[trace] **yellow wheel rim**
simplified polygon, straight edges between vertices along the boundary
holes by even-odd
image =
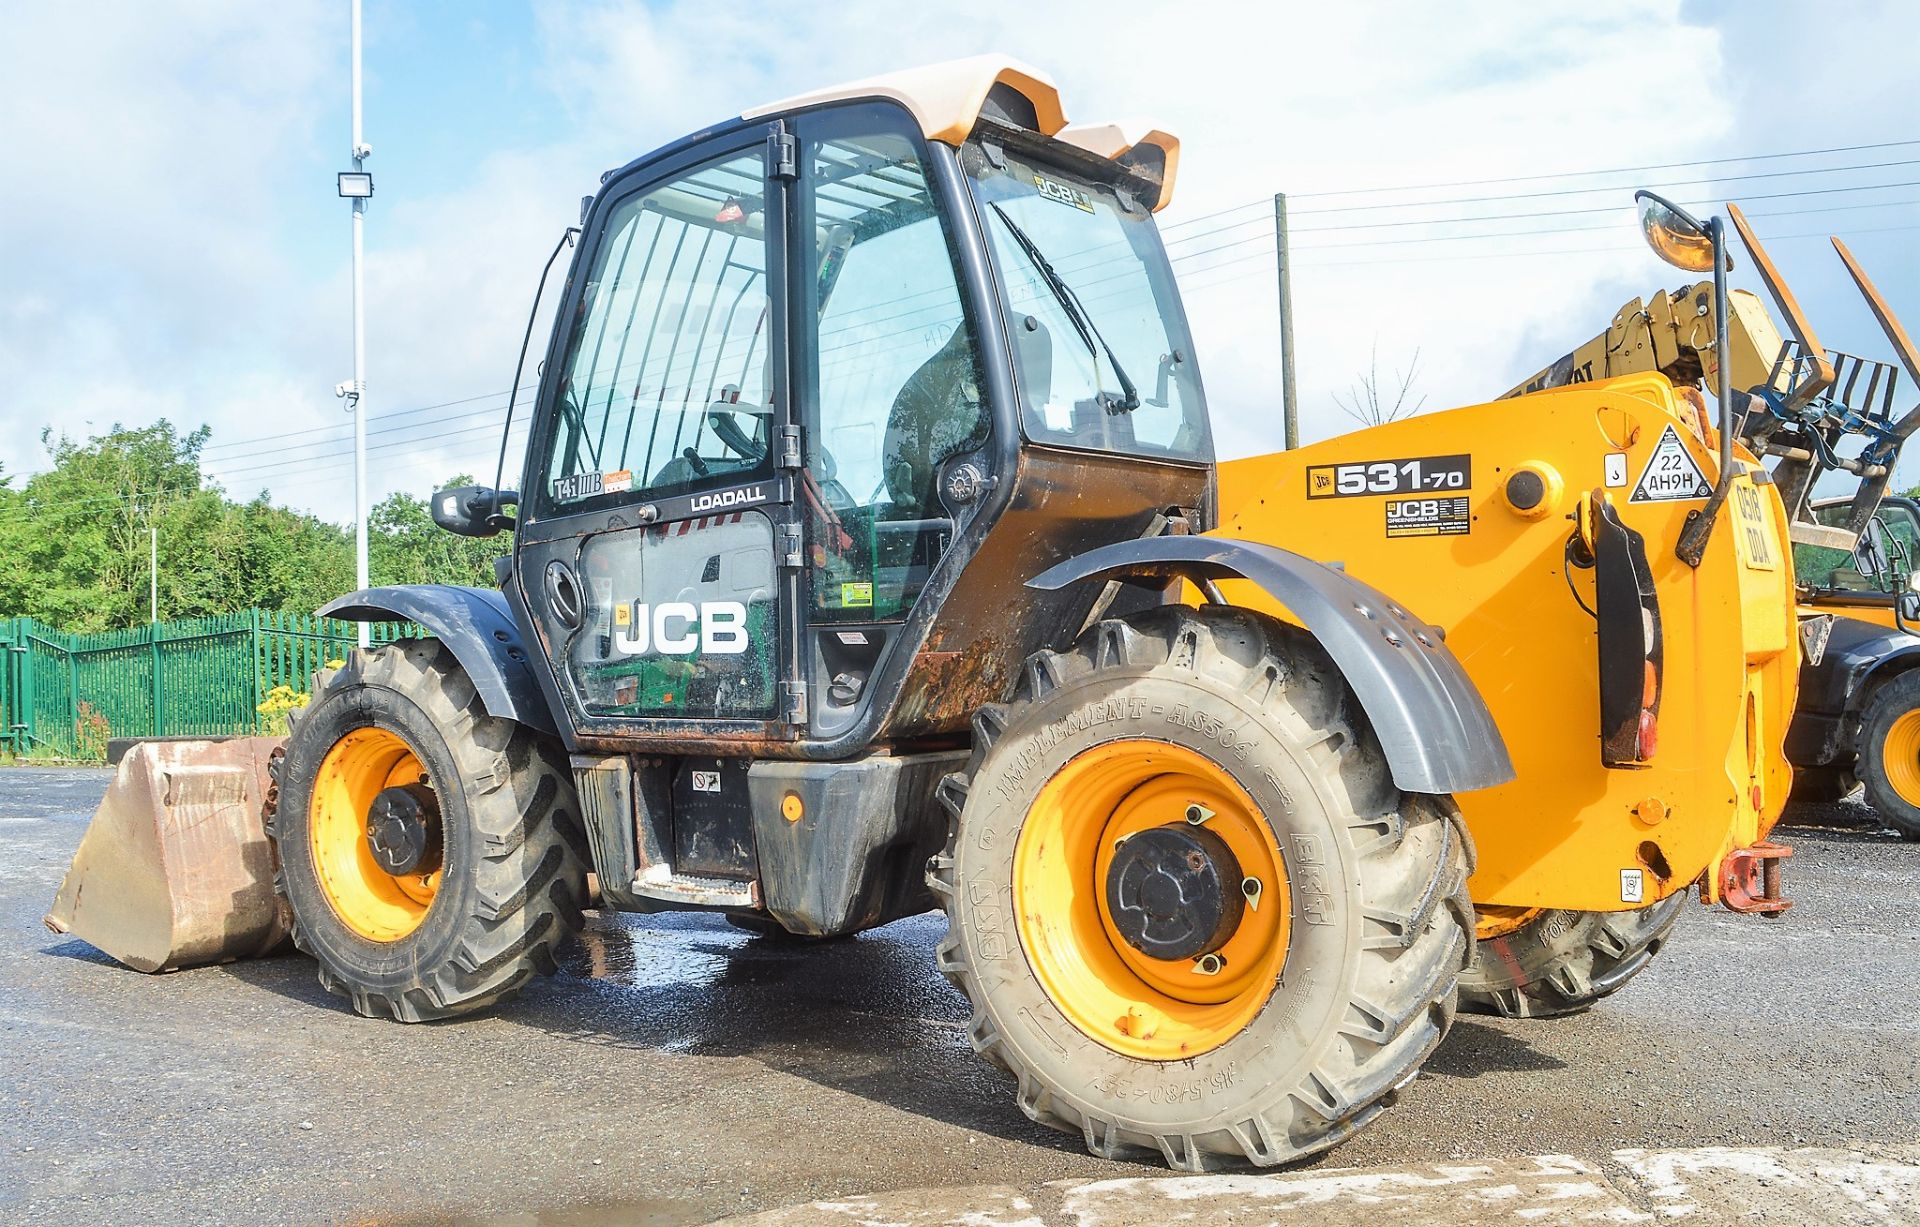
[[[1476,941],[1483,941],[1509,934],[1519,929],[1541,914],[1544,909],[1496,905],[1476,905]]]
[[[1076,1027],[1102,1045],[1130,1057],[1160,1061],[1188,1059],[1219,1047],[1244,1030],[1270,998],[1285,962],[1291,931],[1291,902],[1285,864],[1271,828],[1244,789],[1217,765],[1196,752],[1157,741],[1130,740],[1106,744],[1076,756],[1044,785],[1027,818],[1014,852],[1016,923],[1027,958],[1054,1003]],[[1156,959],[1123,940],[1107,903],[1106,877],[1120,841],[1144,830],[1185,821],[1189,805],[1213,811],[1204,828],[1227,843],[1244,877],[1259,881],[1259,905],[1245,907],[1239,925],[1217,953],[1223,965],[1216,974],[1204,974],[1197,959]]]
[[[1920,709],[1903,713],[1890,726],[1881,747],[1882,764],[1887,780],[1900,799],[1911,805],[1920,806]]]
[[[398,735],[379,728],[359,728],[344,735],[325,753],[316,775],[309,812],[309,837],[312,859],[321,889],[336,916],[352,931],[374,942],[391,942],[409,935],[423,922],[441,885],[442,871],[438,868],[427,874],[390,874],[376,862],[367,837],[367,817],[376,797],[386,788],[425,781],[426,771],[410,747]]]

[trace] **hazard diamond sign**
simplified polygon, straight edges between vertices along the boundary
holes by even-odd
[[[1668,424],[1634,487],[1629,499],[1630,503],[1697,500],[1709,497],[1711,488],[1698,464],[1682,443],[1673,424]]]

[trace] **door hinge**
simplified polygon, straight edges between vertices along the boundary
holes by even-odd
[[[780,425],[778,432],[779,439],[778,466],[783,469],[796,470],[802,467],[803,459],[801,440],[801,428],[797,425]]]
[[[781,566],[788,568],[800,568],[804,563],[804,534],[802,525],[798,523],[787,523],[779,526],[779,535],[781,558]]]
[[[768,158],[771,177],[781,179],[797,179],[797,146],[795,136],[780,129],[770,133],[768,139]]]
[[[795,724],[805,724],[807,713],[807,684],[803,681],[789,681],[780,683],[781,702],[783,715],[787,722]]]

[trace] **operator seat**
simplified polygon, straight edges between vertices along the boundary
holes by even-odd
[[[938,465],[948,457],[985,437],[989,420],[980,390],[981,378],[969,328],[964,318],[939,350],[928,357],[904,383],[891,408],[883,441],[883,470],[886,489],[892,505],[891,519],[942,518],[946,515],[938,495]]]

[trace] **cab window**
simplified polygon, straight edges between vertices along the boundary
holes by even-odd
[[[710,163],[631,198],[608,215],[576,308],[553,410],[548,415],[544,505],[559,512],[581,509],[600,499],[652,499],[771,476],[772,468],[764,156],[758,149]]]
[[[926,178],[917,138],[883,111],[864,109],[822,117],[804,131],[802,227],[811,241],[803,284],[807,353],[802,395],[808,462],[801,493],[808,521],[812,600],[816,621],[868,621],[903,617],[952,539],[953,524],[938,493],[942,466],[957,454],[979,447],[989,431],[974,333],[955,274],[957,255]]]

